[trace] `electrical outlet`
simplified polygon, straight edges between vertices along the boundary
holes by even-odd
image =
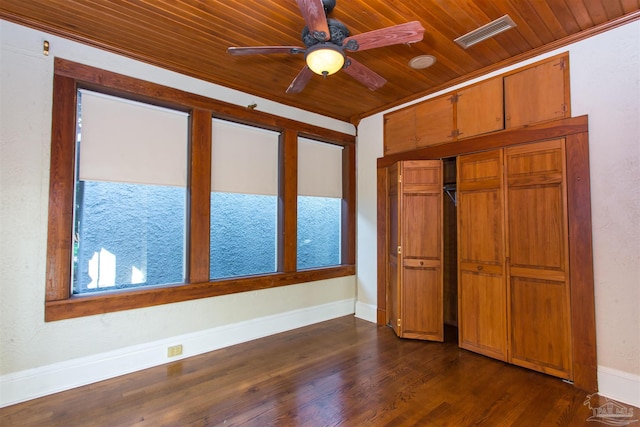
[[[173,357],[177,356],[182,355],[183,350],[183,346],[181,345],[177,345],[169,347],[168,346],[167,355],[169,357]]]

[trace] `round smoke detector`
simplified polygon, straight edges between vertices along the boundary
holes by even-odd
[[[431,55],[420,55],[422,56],[417,56],[413,58],[409,61],[409,66],[415,69],[424,69],[429,67],[433,65],[436,61],[435,57]]]

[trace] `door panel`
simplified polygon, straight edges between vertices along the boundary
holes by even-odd
[[[502,150],[496,150],[488,152],[458,157],[458,181],[457,185],[458,209],[458,245],[459,343],[460,347],[502,360],[507,360],[507,291],[505,275],[505,259],[503,185],[502,168]]]
[[[459,303],[459,308],[463,321],[459,321],[459,343],[460,347],[501,360],[506,360],[507,349],[505,284],[503,274],[492,274],[482,273],[465,270],[461,270],[460,282],[463,289]]]
[[[387,175],[387,204],[388,208],[387,217],[388,218],[387,243],[388,252],[387,259],[387,303],[388,317],[387,322],[398,335],[402,334],[400,328],[398,321],[400,317],[399,305],[400,287],[399,277],[400,273],[398,266],[399,226],[399,200],[398,196],[399,188],[399,173],[397,164],[388,168]]]
[[[543,280],[515,277],[511,276],[511,311],[512,363],[522,366],[565,378],[571,369],[570,319],[565,296],[565,283]]]
[[[444,340],[443,294],[442,247],[442,163],[438,159],[428,161],[406,161],[401,163],[401,217],[400,260],[401,301],[400,305],[401,331],[399,335],[405,338],[413,338],[440,341]]]
[[[440,194],[406,194],[406,190],[403,199],[405,213],[403,217],[404,223],[404,235],[403,254],[405,259],[410,258],[439,259],[441,251],[441,232],[433,232],[434,227],[441,227],[440,219],[441,215],[441,208],[440,204],[441,198]]]
[[[443,341],[443,319],[442,288],[440,279],[441,273],[440,268],[417,268],[404,266],[403,275],[403,299],[402,304],[403,308],[402,324],[403,338],[408,338],[439,341]]]
[[[511,341],[511,362],[520,365],[564,378],[572,379],[571,329],[570,312],[570,283],[568,275],[568,245],[564,140],[560,139],[510,148],[505,151],[505,164],[507,183],[508,256],[510,329],[509,334]]]

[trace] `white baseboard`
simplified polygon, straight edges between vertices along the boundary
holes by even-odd
[[[614,400],[640,408],[640,376],[599,365],[597,373],[598,378],[599,394]]]
[[[153,342],[112,351],[0,376],[0,407],[7,406],[51,394],[182,359],[259,338],[347,315],[354,314],[354,298],[282,313]],[[168,346],[183,345],[183,355],[176,357],[168,358],[167,353]]]
[[[374,323],[377,323],[377,308],[375,305],[367,304],[360,302],[356,302],[355,309],[355,317]]]

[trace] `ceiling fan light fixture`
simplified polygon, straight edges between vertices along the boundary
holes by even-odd
[[[345,61],[345,55],[339,47],[329,44],[320,44],[308,48],[305,58],[306,64],[314,73],[325,76],[331,75],[343,68]]]

